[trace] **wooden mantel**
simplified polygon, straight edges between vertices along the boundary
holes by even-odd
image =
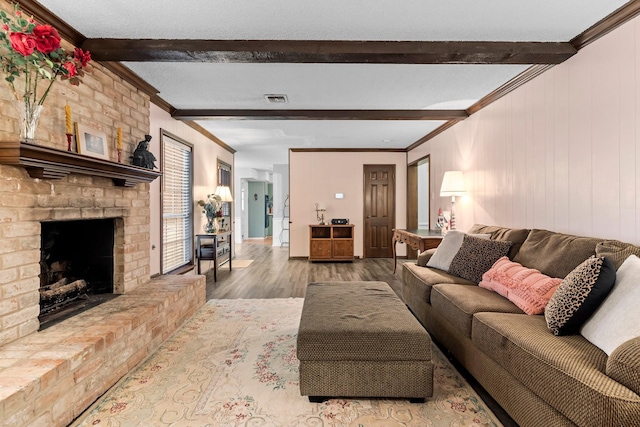
[[[136,166],[119,163],[91,157],[72,152],[60,150],[29,143],[12,141],[0,141],[0,164],[24,167],[32,178],[49,179],[59,179],[73,173],[111,178],[116,186],[132,187],[139,183],[150,182],[163,174],[160,172]]]

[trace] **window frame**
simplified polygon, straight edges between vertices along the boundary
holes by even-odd
[[[172,274],[179,272],[183,269],[194,265],[194,212],[193,193],[194,171],[194,145],[175,135],[163,129],[160,129],[161,139],[160,143],[162,176],[160,190],[160,204],[161,212],[160,216],[161,228],[160,232],[161,245],[160,268],[161,274]],[[186,187],[189,193],[182,198],[186,201],[182,206],[186,208],[184,212],[183,217],[187,220],[184,243],[186,244],[181,248],[184,256],[184,262],[179,265],[173,266],[168,271],[165,267],[165,251],[168,245],[165,234],[166,233],[167,217],[165,213],[165,199],[168,194],[166,189],[168,176],[170,171],[167,167],[167,156],[165,152],[166,144],[178,144],[184,146],[189,153],[186,164],[188,168]]]

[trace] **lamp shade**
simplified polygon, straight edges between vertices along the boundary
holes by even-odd
[[[231,194],[229,186],[219,185],[218,185],[215,190],[214,194],[220,197],[221,201],[224,202],[232,202],[233,198]]]
[[[441,197],[454,196],[462,196],[466,194],[463,173],[462,171],[446,171],[444,175],[441,187],[440,194]]]

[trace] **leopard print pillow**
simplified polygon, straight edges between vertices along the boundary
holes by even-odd
[[[510,241],[487,240],[469,235],[465,235],[461,246],[451,262],[448,272],[452,274],[466,279],[478,283],[482,280],[482,275],[490,269],[496,261],[502,257],[507,255],[512,244]]]
[[[608,258],[592,256],[579,265],[567,275],[551,298],[545,310],[545,319],[550,330],[556,335],[568,335],[577,333],[582,324],[590,317],[610,292],[615,282],[616,272],[614,265]]]

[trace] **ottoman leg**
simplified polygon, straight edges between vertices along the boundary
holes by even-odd
[[[325,401],[329,400],[329,398],[325,396],[308,396],[309,401],[312,403],[322,403]]]
[[[410,398],[409,401],[410,403],[421,404],[425,403],[425,398]]]

